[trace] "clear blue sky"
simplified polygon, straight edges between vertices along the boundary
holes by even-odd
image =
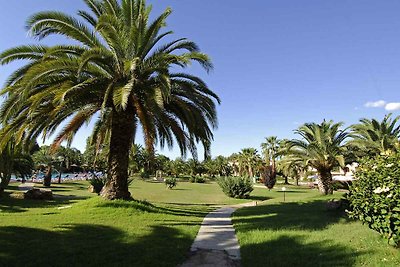
[[[292,138],[294,129],[304,122],[320,122],[324,118],[344,122],[348,125],[363,117],[381,119],[391,108],[397,116],[400,99],[400,0],[373,1],[363,0],[332,1],[310,0],[273,0],[265,1],[251,0],[247,1],[229,0],[174,0],[148,1],[153,4],[155,14],[169,6],[174,10],[169,19],[169,28],[175,31],[174,37],[187,37],[198,43],[203,51],[210,55],[216,68],[209,76],[195,67],[188,70],[202,76],[223,100],[219,109],[219,124],[212,147],[212,155],[229,155],[245,147],[259,147],[265,136],[276,135],[281,138]],[[14,0],[1,2],[0,27],[0,50],[35,41],[27,36],[24,27],[25,19],[34,12],[42,10],[59,10],[72,14],[84,4],[79,0]],[[86,137],[91,127],[80,132],[73,144],[77,148],[84,150]],[[0,66],[0,83],[3,84],[7,76],[18,65]],[[180,153],[176,147],[173,151],[158,151],[174,159]],[[64,38],[52,38],[45,42],[50,44],[64,42]]]

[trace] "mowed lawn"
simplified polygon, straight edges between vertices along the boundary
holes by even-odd
[[[325,203],[333,196],[321,197],[316,190],[311,190],[295,187],[289,187],[286,196],[286,202],[283,202],[283,193],[273,189],[268,195],[271,199],[255,207],[244,208],[235,212],[233,221],[241,247],[242,265],[246,267],[261,266],[400,266],[400,250],[392,248],[375,232],[359,222],[349,220],[343,213],[335,211],[327,211]],[[336,193],[333,197],[340,198],[342,194]]]
[[[31,201],[11,198],[7,196],[0,199],[0,266],[140,266],[175,266],[184,261],[205,215],[216,206],[225,204],[245,202],[249,200],[237,200],[226,197],[215,183],[197,184],[182,182],[174,190],[167,190],[164,184],[135,180],[130,189],[134,198],[140,200],[145,199],[153,204],[130,201],[106,201],[87,191],[88,183],[84,182],[77,183],[53,184],[52,189],[57,198],[53,201]],[[265,199],[266,190],[258,189],[254,192],[255,199]],[[9,193],[17,190],[16,183],[10,187]]]

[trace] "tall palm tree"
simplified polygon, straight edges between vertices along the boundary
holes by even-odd
[[[215,102],[220,102],[218,96],[198,77],[179,71],[178,68],[185,68],[193,62],[198,62],[207,72],[213,68],[207,55],[203,54],[195,43],[184,38],[162,43],[165,38],[171,35],[171,31],[162,32],[166,25],[166,20],[172,11],[168,9],[153,21],[150,21],[151,7],[146,5],[145,0],[83,0],[90,11],[80,10],[77,18],[60,12],[39,12],[28,19],[27,26],[30,34],[39,39],[55,34],[64,36],[73,40],[75,44],[49,46],[39,45],[21,46],[7,50],[0,55],[0,64],[7,64],[16,60],[28,60],[27,64],[10,75],[2,94],[8,99],[3,103],[0,116],[7,126],[7,133],[16,133],[17,139],[35,139],[41,134],[46,137],[55,132],[60,124],[67,121],[66,125],[58,134],[52,146],[57,147],[64,141],[70,142],[80,127],[92,118],[96,118],[97,122],[93,134],[94,138],[109,141],[108,172],[108,180],[101,193],[106,199],[130,199],[127,182],[128,174],[129,152],[140,123],[147,151],[154,157],[154,144],[172,147],[175,140],[184,156],[188,150],[196,157],[196,143],[202,143],[207,151],[213,138],[212,129],[217,126]]]
[[[265,138],[266,142],[261,144],[262,149],[264,157],[266,163],[266,167],[264,170],[264,175],[263,173],[265,185],[270,189],[272,189],[276,182],[276,176],[277,172],[276,167],[276,159],[277,159],[280,146],[280,140],[275,136],[272,136]]]
[[[312,123],[307,123],[299,127],[295,132],[301,136],[301,140],[296,139],[288,141],[288,145],[289,151],[286,152],[301,160],[304,160],[307,166],[314,168],[318,173],[318,183],[319,191],[323,194],[332,194],[333,190],[331,185],[332,181],[332,177],[331,172],[334,167],[344,165],[343,151],[345,150],[345,141],[349,134],[345,130],[341,130],[342,123],[335,123],[332,121],[324,121],[320,124]]]
[[[375,119],[368,119],[364,118],[360,120],[360,123],[351,126],[351,135],[353,138],[348,144],[357,148],[362,151],[365,151],[365,154],[373,156],[398,150],[399,146],[400,130],[400,125],[398,125],[400,115],[392,119],[391,116],[393,114],[388,114],[380,122]]]

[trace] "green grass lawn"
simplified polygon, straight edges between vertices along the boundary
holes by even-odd
[[[274,190],[268,193],[271,199],[256,207],[244,208],[235,212],[233,221],[241,247],[242,259],[242,266],[400,266],[400,251],[389,246],[384,239],[364,225],[357,221],[349,221],[345,215],[339,212],[326,210],[324,203],[333,196],[321,197],[316,190],[308,190],[289,186],[289,192],[286,193],[286,200],[284,204],[282,192]],[[339,193],[333,197],[340,198],[341,194]]]
[[[52,201],[31,201],[11,198],[6,195],[0,199],[0,266],[160,266],[175,266],[184,261],[205,215],[217,206],[258,200],[259,206],[241,209],[235,213],[234,222],[241,246],[243,266],[398,266],[400,262],[399,251],[389,247],[381,237],[358,222],[349,221],[341,214],[326,211],[324,205],[327,198],[319,196],[316,190],[289,186],[286,195],[287,202],[283,203],[283,193],[276,191],[283,186],[277,184],[276,189],[269,191],[264,188],[255,188],[250,200],[229,199],[223,194],[216,183],[196,184],[181,181],[174,190],[167,190],[164,184],[135,180],[131,186],[130,190],[134,199],[150,201],[153,205],[135,201],[106,201],[87,191],[88,182],[54,184],[51,188],[57,197]],[[17,191],[17,184],[12,184],[7,192]]]
[[[226,197],[215,183],[201,184],[194,184],[182,182],[174,190],[167,190],[163,183],[153,183],[135,180],[130,189],[134,198],[140,200],[147,200],[155,205],[151,205],[130,201],[106,201],[87,191],[88,182],[53,184],[52,189],[56,197],[54,201],[33,201],[11,198],[6,196],[0,199],[0,266],[102,266],[106,265],[121,266],[175,266],[184,260],[197,233],[204,216],[216,206],[225,204],[245,202],[249,200],[237,200]],[[253,198],[259,200],[266,199],[266,190],[256,189]],[[7,193],[17,191],[17,184],[12,184]]]

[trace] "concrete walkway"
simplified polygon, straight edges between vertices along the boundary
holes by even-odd
[[[232,213],[238,208],[248,206],[255,206],[254,202],[230,206],[226,206],[209,213],[204,219],[194,242],[191,247],[192,256],[179,267],[198,267],[196,266],[209,267],[215,266],[222,267],[235,267],[240,266],[240,247],[231,220]]]
[[[18,187],[18,190],[23,191],[27,191],[33,188],[34,186],[34,184],[32,183],[22,183],[24,184],[20,184]]]

